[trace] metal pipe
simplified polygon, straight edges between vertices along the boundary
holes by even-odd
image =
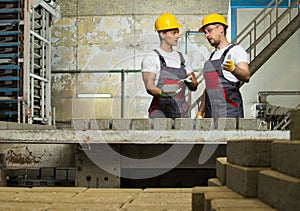
[[[101,73],[123,73],[121,72],[128,73],[138,73],[142,71],[140,70],[83,70],[85,71],[77,70],[52,70],[51,73],[54,74],[80,74],[80,73],[84,74]]]
[[[122,70],[121,75],[121,118],[124,118],[124,114],[125,100],[125,72],[126,71]]]
[[[266,100],[266,96],[273,95],[300,95],[300,91],[260,91],[262,92],[258,92],[258,99],[259,103],[265,102]]]
[[[187,48],[188,40],[188,36],[191,34],[203,34],[203,32],[193,31],[186,31],[185,36],[185,40],[184,38],[185,42],[185,54],[187,54]]]

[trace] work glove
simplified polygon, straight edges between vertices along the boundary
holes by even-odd
[[[192,81],[192,76],[190,76],[184,79],[179,80],[179,83],[182,85],[184,85],[188,87],[191,85]]]
[[[225,71],[233,72],[235,70],[235,66],[233,60],[231,60],[231,55],[229,54],[227,58],[223,63],[222,65],[222,69],[227,70]]]
[[[179,92],[183,89],[181,88],[180,88],[174,92],[167,92],[161,91],[160,93],[160,97],[165,98],[170,98],[174,97],[179,93],[181,93]]]
[[[197,119],[202,119],[203,117],[203,112],[199,111],[197,113]]]

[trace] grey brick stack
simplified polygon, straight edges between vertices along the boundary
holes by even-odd
[[[219,187],[212,187],[215,193],[202,187],[197,187],[193,188],[192,205],[193,210],[223,210],[252,210],[279,210],[283,211],[296,210],[300,210],[300,142],[299,135],[300,121],[295,121],[300,119],[300,109],[296,109],[291,112],[291,138],[297,138],[297,140],[293,139],[289,140],[242,140],[228,141],[227,146],[227,157],[217,158],[216,163],[216,174],[217,178],[210,179],[208,184],[215,186],[219,185]],[[226,193],[223,188],[227,188]]]

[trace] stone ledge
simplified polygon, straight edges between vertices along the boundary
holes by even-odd
[[[145,144],[149,143],[154,144],[158,143],[163,144],[185,143],[188,144],[225,144],[230,140],[235,140],[250,136],[257,139],[270,138],[284,139],[289,135],[289,131],[240,131],[236,130],[230,131],[218,131],[218,130],[207,132],[208,131],[188,130],[168,130],[156,132],[152,130],[49,130],[45,131],[27,130],[13,130],[9,131],[5,130],[0,130],[0,143],[34,143],[39,144],[46,143],[75,144],[79,143],[84,145],[85,144],[99,143],[116,144],[122,143]]]

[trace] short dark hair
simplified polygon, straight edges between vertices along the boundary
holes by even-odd
[[[224,31],[224,35],[226,35],[228,26],[218,22],[214,24],[218,24],[222,26],[223,26]]]

